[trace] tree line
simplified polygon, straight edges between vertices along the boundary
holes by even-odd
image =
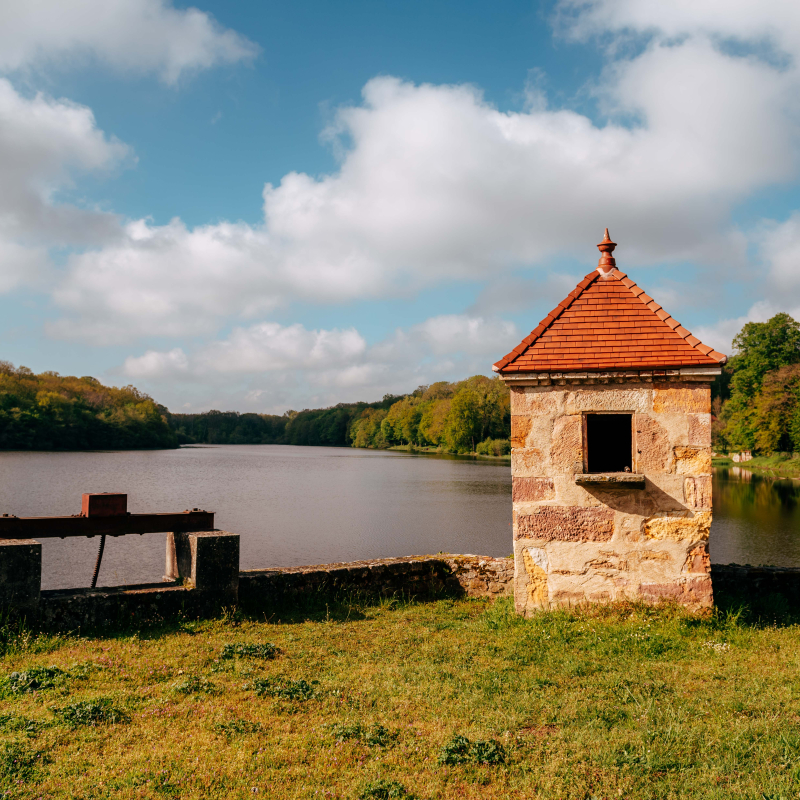
[[[179,444],[167,421],[168,410],[132,386],[117,388],[105,386],[93,377],[62,377],[56,372],[34,373],[25,366],[16,367],[8,361],[0,361],[0,450],[66,450],[174,448]]]
[[[64,377],[55,372],[36,373],[0,360],[0,449],[49,450],[169,448],[191,443],[226,444],[279,444],[384,448],[402,445],[458,453],[507,454],[510,450],[510,393],[499,379],[477,375],[459,382],[439,382],[419,387],[407,395],[387,395],[378,402],[341,403],[328,408],[286,412],[282,415],[212,411],[198,414],[174,414],[134,387],[108,388],[92,377]],[[800,323],[784,312],[763,323],[747,322],[733,341],[733,354],[712,386],[712,442],[717,451],[751,450],[761,454],[800,451]]]
[[[734,353],[712,387],[712,441],[715,449],[724,452],[750,450],[760,454],[800,451],[800,324],[787,313],[778,313],[765,323],[750,322],[745,324],[733,340]]]
[[[499,379],[475,376],[457,383],[440,382],[419,387],[408,395],[387,395],[378,402],[341,403],[329,408],[286,412],[282,415],[212,411],[198,414],[168,414],[168,421],[180,443],[237,444],[279,444],[384,448],[401,445],[436,448],[448,452],[461,453],[476,452],[499,455],[509,453],[510,419],[509,392]]]

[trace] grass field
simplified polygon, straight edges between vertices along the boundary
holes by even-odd
[[[800,626],[779,606],[760,618],[731,606],[703,621],[674,608],[621,605],[542,613],[527,621],[516,616],[510,603],[447,599],[425,604],[339,605],[311,613],[259,620],[234,615],[94,638],[38,636],[7,625],[3,631],[0,796],[10,798],[479,798],[796,798],[800,790]]]

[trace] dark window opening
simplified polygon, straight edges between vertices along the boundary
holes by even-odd
[[[623,472],[632,470],[632,414],[587,414],[586,422],[587,469],[589,473]]]

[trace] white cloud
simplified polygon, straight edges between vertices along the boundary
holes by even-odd
[[[52,246],[102,244],[119,235],[119,223],[115,215],[56,201],[59,193],[72,187],[75,174],[105,172],[122,163],[129,155],[128,147],[98,130],[91,109],[65,100],[58,100],[39,94],[29,98],[18,93],[8,80],[0,78],[0,246],[0,293],[24,282],[32,283],[46,270],[49,263],[47,249]]]
[[[227,223],[188,229],[178,220],[160,228],[143,221],[130,225],[118,243],[75,256],[55,298],[68,314],[53,331],[62,336],[96,337],[99,332],[118,341],[152,333],[175,335],[215,329],[224,316],[252,317],[297,299],[329,303],[408,294],[445,280],[497,278],[523,264],[539,265],[556,256],[575,256],[590,263],[594,242],[606,224],[620,243],[620,266],[686,259],[737,267],[746,264],[746,238],[729,224],[731,208],[754,190],[797,177],[798,73],[723,52],[704,38],[671,45],[653,44],[633,59],[616,61],[604,74],[602,101],[617,117],[639,119],[633,127],[614,122],[599,126],[578,113],[535,106],[522,113],[500,112],[470,86],[417,86],[391,78],[377,78],[365,85],[362,105],[341,109],[327,136],[339,142],[343,160],[337,172],[317,179],[294,172],[264,190],[264,224],[255,227]]]
[[[143,356],[126,358],[123,369],[125,374],[132,378],[157,379],[173,379],[177,376],[186,373],[188,369],[188,358],[181,348],[175,348],[167,352],[147,351]]]
[[[703,35],[738,40],[744,42],[772,44],[795,56],[800,50],[800,6],[788,0],[704,0],[700,3],[695,0],[561,0],[558,13],[562,28],[575,38],[586,39],[595,36],[603,37],[608,31],[658,35],[671,38],[689,35]]]
[[[234,330],[227,339],[212,344],[199,355],[199,368],[202,372],[225,373],[251,373],[287,369],[335,369],[361,357],[366,349],[366,342],[355,329],[342,330],[308,330],[298,323],[287,327],[268,322]]]
[[[10,1],[0,4],[0,69],[7,71],[30,67],[62,66],[83,59],[97,59],[119,70],[157,73],[167,84],[174,84],[184,73],[223,64],[251,60],[259,48],[243,36],[218,24],[211,15],[195,8],[176,9],[170,0],[26,0],[19,2]]]
[[[268,322],[234,330],[228,337],[200,347],[188,357],[181,348],[166,352],[151,351],[126,359],[122,373],[153,386],[158,396],[168,402],[183,395],[182,384],[201,382],[212,397],[226,397],[218,403],[271,411],[315,402],[324,405],[347,400],[374,399],[388,391],[405,392],[422,383],[445,379],[458,379],[477,372],[488,373],[498,353],[503,353],[518,343],[521,335],[512,323],[460,315],[441,315],[405,329],[399,329],[383,341],[369,347],[356,329],[310,330],[299,324],[287,326]],[[214,400],[199,400],[201,407],[214,406]]]

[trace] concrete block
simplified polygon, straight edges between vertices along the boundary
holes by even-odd
[[[237,602],[238,596],[240,539],[238,534],[217,530],[204,532],[171,533],[167,534],[165,580],[180,580],[186,585],[201,591],[213,593],[232,602]]]
[[[41,544],[34,540],[9,540],[1,539],[0,544],[0,607],[17,610],[24,613],[34,613],[38,610],[41,588]]]

